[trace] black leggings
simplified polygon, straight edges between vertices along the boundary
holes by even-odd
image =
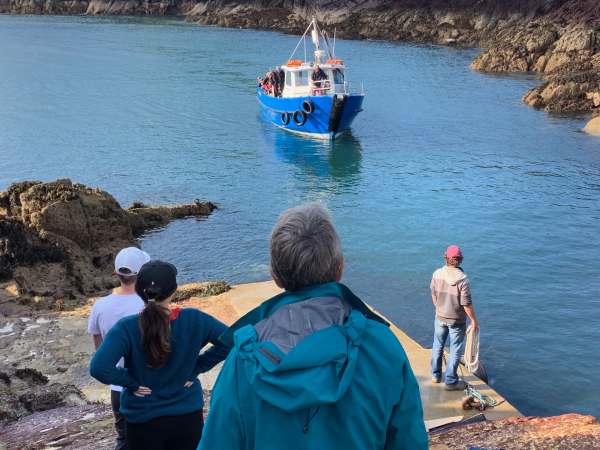
[[[190,414],[175,416],[169,416],[159,417],[143,423],[135,423],[127,422],[127,431],[126,436],[129,450],[196,450],[202,436],[203,422],[203,414],[201,410]]]

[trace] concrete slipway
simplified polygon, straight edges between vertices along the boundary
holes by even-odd
[[[389,327],[401,343],[407,354],[414,373],[418,380],[424,409],[425,419],[429,427],[437,426],[449,421],[455,421],[463,417],[469,417],[479,413],[479,411],[463,411],[462,406],[463,391],[450,392],[445,390],[443,384],[433,384],[430,380],[430,350],[422,347],[393,324]],[[273,281],[234,286],[230,291],[217,296],[198,299],[194,299],[181,306],[193,306],[213,315],[229,325],[265,300],[281,292]],[[484,415],[491,420],[520,415],[517,409],[492,389],[480,380],[473,376],[466,376],[465,380],[480,392],[502,402],[497,407],[486,410]],[[203,385],[210,389],[218,372],[217,368],[202,377]]]

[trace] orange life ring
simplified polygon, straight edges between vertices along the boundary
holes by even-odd
[[[295,59],[293,60],[289,60],[287,64],[288,67],[297,67],[302,65],[303,63],[303,61],[301,60]]]
[[[343,60],[339,59],[328,59],[326,62],[326,64],[337,65],[344,65],[344,64]]]

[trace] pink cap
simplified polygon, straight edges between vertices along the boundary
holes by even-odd
[[[462,252],[459,246],[455,245],[450,245],[447,249],[444,255],[448,258],[462,258],[463,256]]]

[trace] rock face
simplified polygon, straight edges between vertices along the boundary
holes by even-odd
[[[533,449],[556,450],[579,449],[591,450],[600,449],[600,425],[595,417],[575,414],[568,414],[554,417],[516,417],[500,420],[483,422],[456,428],[430,437],[430,450],[461,450],[472,447],[481,448],[494,448],[508,450],[526,450]]]
[[[336,28],[338,37],[357,39],[379,39],[481,47],[486,49],[472,64],[473,69],[490,72],[536,72],[542,74],[544,83],[525,95],[524,100],[528,105],[552,112],[589,112],[599,107],[592,96],[600,96],[600,4],[597,0],[357,0],[350,3],[339,0],[171,0],[151,1],[131,0],[0,0],[0,13],[35,14],[184,15],[190,20],[205,24],[233,27],[272,29],[301,34],[313,15],[328,29]]]
[[[45,301],[59,307],[69,302],[113,287],[112,264],[115,255],[121,248],[136,244],[135,237],[150,229],[166,225],[170,220],[190,216],[207,216],[217,207],[212,203],[198,201],[194,204],[169,207],[146,207],[125,209],[108,193],[66,180],[59,180],[51,183],[28,182],[14,184],[5,192],[0,194],[0,279],[15,279],[20,296],[29,298],[42,297]]]

